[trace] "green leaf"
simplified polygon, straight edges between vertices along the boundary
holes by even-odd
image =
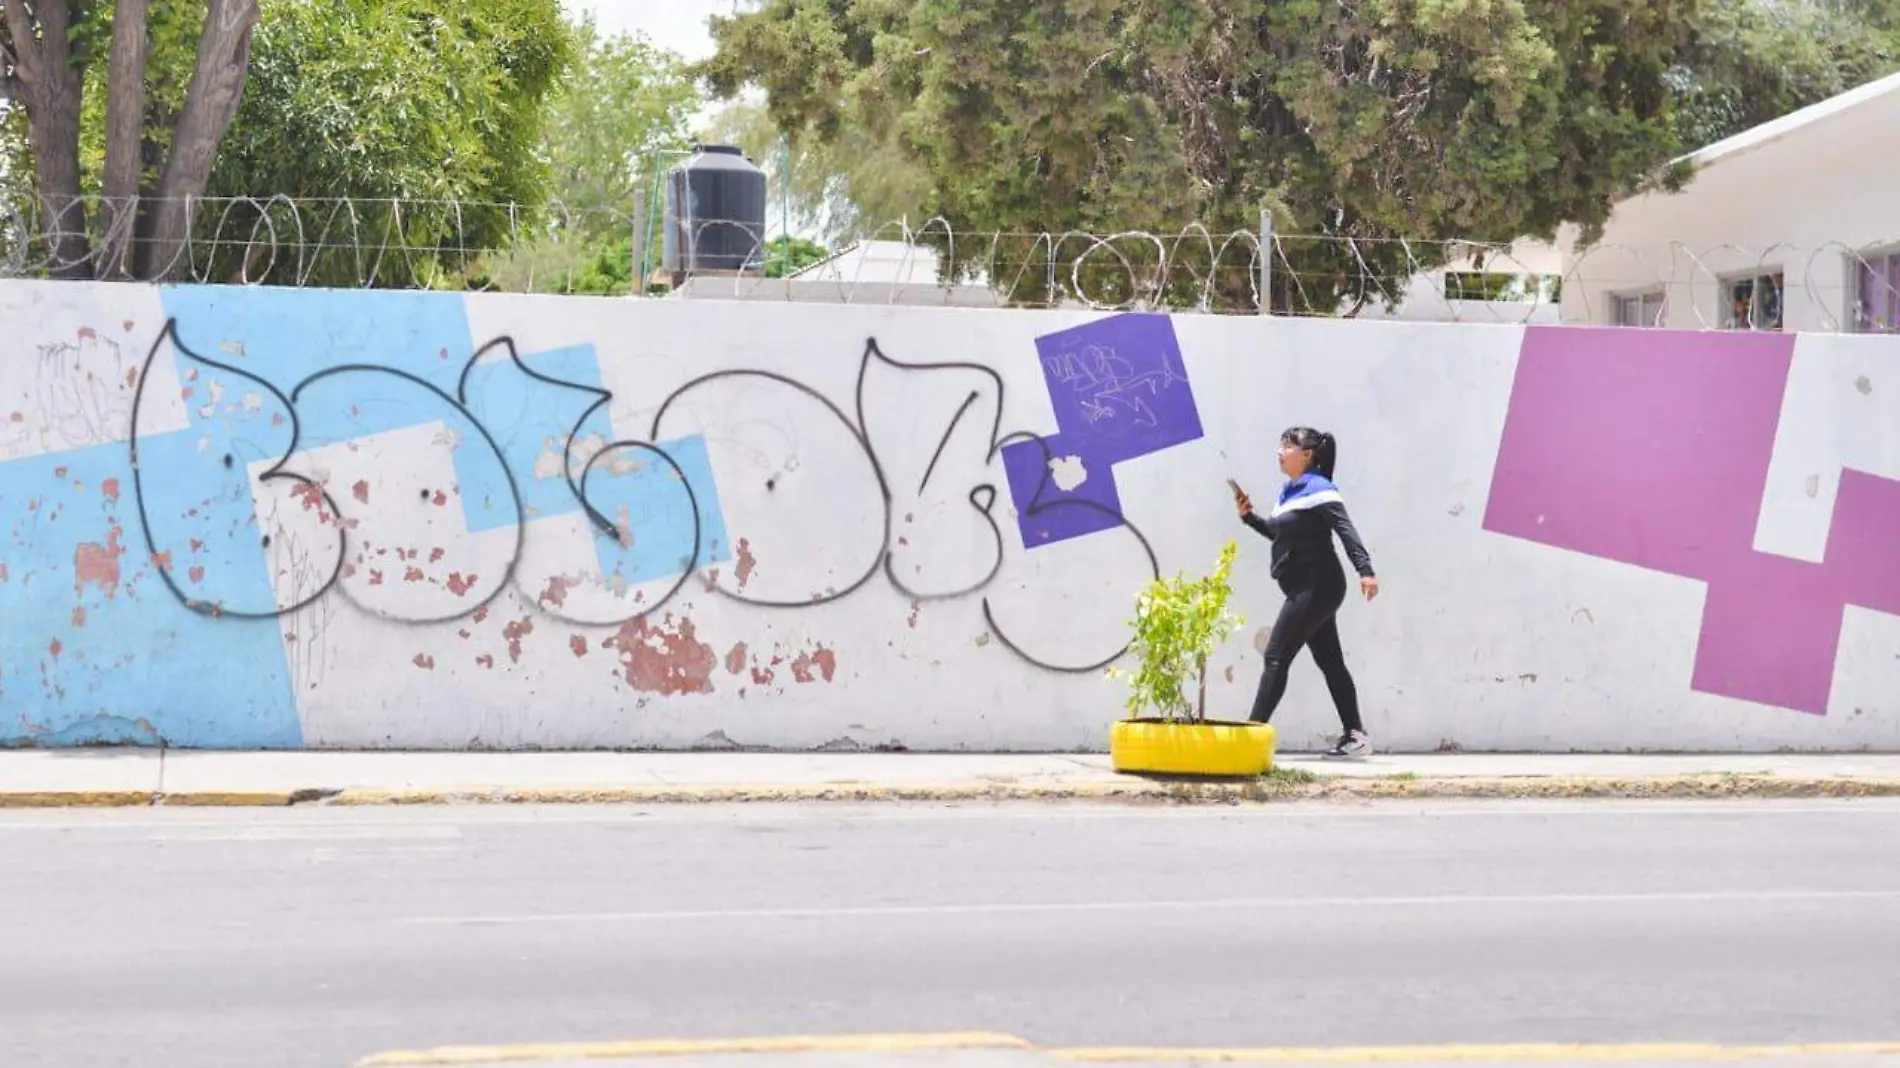
[[[1111,677],[1127,683],[1130,691],[1126,706],[1131,718],[1147,714],[1173,719],[1196,719],[1201,713],[1189,689],[1197,689],[1209,657],[1244,621],[1226,607],[1231,596],[1230,574],[1238,546],[1230,540],[1222,549],[1212,572],[1195,580],[1182,575],[1154,580],[1137,595],[1134,615],[1129,624],[1132,631],[1130,653],[1136,665],[1132,671],[1125,668],[1111,669]]]

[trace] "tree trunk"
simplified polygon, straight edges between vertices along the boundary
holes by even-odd
[[[70,44],[70,12],[67,0],[40,0],[30,13],[25,0],[4,0],[6,22],[16,60],[20,102],[26,110],[49,271],[58,278],[83,278],[91,276],[85,205],[81,197],[79,157],[81,74],[72,63]]]
[[[253,34],[259,18],[258,0],[211,0],[193,71],[168,158],[161,174],[156,200],[146,219],[150,228],[139,248],[139,277],[156,280],[171,276],[183,262],[191,200],[204,194],[220,145],[241,104]]]
[[[140,187],[145,109],[145,73],[150,50],[148,27],[148,0],[117,0],[114,18],[114,33],[109,67],[106,158],[104,163],[100,276],[124,278],[131,273],[134,259],[132,251],[138,216],[137,199]]]
[[[1199,661],[1198,668],[1198,681],[1197,722],[1204,722],[1206,717],[1206,662],[1204,658]]]

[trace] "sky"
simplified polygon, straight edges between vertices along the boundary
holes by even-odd
[[[736,0],[563,0],[563,6],[572,13],[593,12],[602,31],[610,32],[636,31],[644,35],[657,45],[676,52],[689,60],[698,60],[712,54],[712,43],[705,23],[713,14],[732,14]]]

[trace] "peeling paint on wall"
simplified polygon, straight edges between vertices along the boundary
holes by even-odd
[[[114,523],[110,528],[104,543],[84,542],[76,547],[73,558],[74,588],[76,594],[83,594],[87,586],[95,587],[109,597],[117,593],[120,583],[120,558],[126,554],[122,543],[123,529]]]
[[[795,681],[799,683],[809,683],[814,681],[815,677],[821,677],[826,682],[832,682],[835,675],[837,664],[836,653],[822,646],[807,652],[802,652],[791,662],[791,668]]]
[[[712,678],[718,659],[711,645],[699,640],[694,623],[690,618],[673,619],[669,616],[662,624],[650,625],[644,620],[634,620],[622,625],[616,634],[601,643],[603,647],[617,650],[622,663],[624,680],[634,690],[665,695],[677,695],[713,692]]]

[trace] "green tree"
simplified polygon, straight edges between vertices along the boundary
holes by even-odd
[[[679,56],[658,48],[638,35],[601,36],[591,17],[579,25],[580,58],[555,99],[545,148],[555,167],[558,193],[569,211],[631,216],[636,193],[650,192],[657,176],[672,161],[669,156],[690,148],[690,121],[701,102],[700,91],[683,69]]]
[[[187,237],[189,200],[205,192],[220,144],[237,113],[245,85],[253,37],[261,13],[255,0],[3,0],[4,32],[0,34],[0,97],[16,102],[24,112],[34,184],[31,208],[40,221],[44,257],[57,277],[162,276],[179,264]],[[104,142],[100,184],[99,248],[93,246],[82,174],[81,147],[88,84],[104,62]],[[189,74],[164,85],[148,85],[148,67],[154,57],[181,57],[189,51]]]
[[[782,132],[765,106],[754,101],[738,101],[725,106],[713,119],[705,140],[738,145],[767,172],[770,182],[768,230],[812,234],[835,248],[860,239],[901,239],[906,228],[923,229],[931,217],[929,175],[919,161],[892,138],[877,140],[863,127],[844,127],[831,139]]]
[[[691,148],[690,122],[701,101],[700,91],[676,55],[656,47],[637,35],[602,36],[590,19],[579,24],[577,61],[554,95],[542,153],[550,161],[558,215],[530,240],[488,262],[489,275],[504,288],[585,293],[628,293],[632,278],[633,234],[645,225],[648,263],[658,261],[661,175]],[[644,212],[634,216],[644,197]]]
[[[1168,248],[1126,241],[1111,255],[1075,238],[1000,241],[990,277],[1039,281],[1016,297],[1044,301],[1081,291],[1092,298],[1249,308],[1255,301],[1252,245],[1219,236],[1256,228],[1267,210],[1281,236],[1269,299],[1275,307],[1326,309],[1402,291],[1401,279],[1444,258],[1429,236],[1503,243],[1524,235],[1548,236],[1564,221],[1599,226],[1616,200],[1639,186],[1683,148],[1684,66],[1711,65],[1700,18],[1711,5],[1754,0],[1369,0],[1353,4],[1296,0],[765,0],[753,12],[713,20],[718,53],[698,69],[717,93],[762,86],[776,127],[829,146],[857,137],[899,145],[929,177],[924,206],[962,232],[1177,232],[1196,222],[1215,234]],[[1712,74],[1699,85],[1711,93],[1723,84]]]
[[[505,244],[547,198],[548,168],[538,156],[546,96],[568,60],[571,41],[556,0],[265,0],[31,0],[5,0],[11,47],[26,39],[31,60],[8,58],[7,76],[25,106],[35,187],[30,207],[44,222],[44,259],[58,276],[172,277],[181,273],[274,282],[404,285],[442,281],[476,250]]]
[[[1900,69],[1900,2],[1887,0],[1711,0],[1699,15],[1697,40],[1679,59],[1669,75],[1681,101],[1678,127],[1685,148],[1700,148]]]
[[[540,148],[548,122],[548,102],[572,54],[572,34],[555,0],[274,0],[256,37],[249,90],[210,184],[214,200],[201,210],[221,276],[240,272],[248,281],[389,286],[449,284],[476,256],[536,227],[554,184]]]

